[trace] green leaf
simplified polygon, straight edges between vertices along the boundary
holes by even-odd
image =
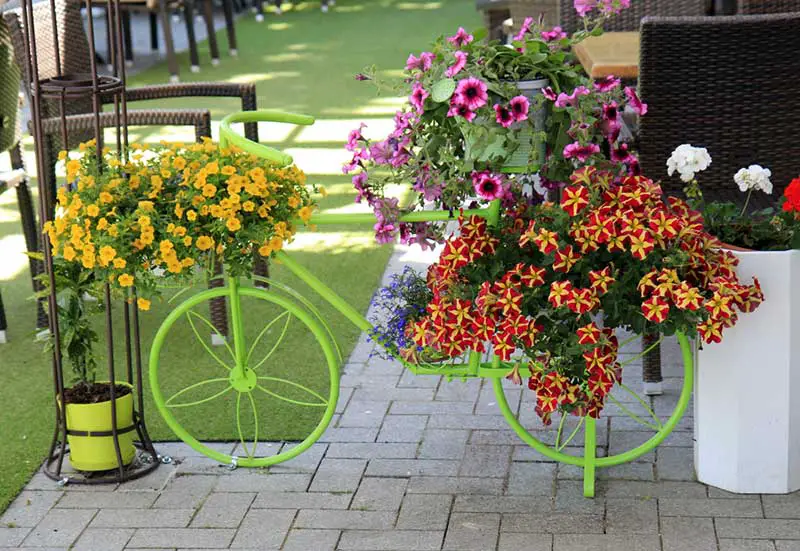
[[[451,78],[447,78],[439,81],[434,84],[431,89],[431,99],[438,103],[442,103],[448,101],[454,93],[456,86],[455,80]]]
[[[475,42],[479,42],[484,39],[488,35],[488,31],[486,28],[482,27],[477,29],[476,29],[472,32]]]

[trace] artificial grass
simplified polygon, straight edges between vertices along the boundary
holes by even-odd
[[[195,76],[188,71],[188,54],[179,55],[183,80],[256,81],[260,107],[307,113],[317,116],[323,130],[306,139],[297,131],[262,137],[263,141],[282,148],[291,147],[310,177],[335,192],[321,202],[323,209],[338,209],[352,204],[348,180],[338,174],[338,165],[321,167],[316,161],[338,151],[354,119],[386,118],[395,104],[388,98],[376,99],[375,88],[352,77],[364,67],[374,63],[391,74],[399,72],[408,53],[421,51],[437,34],[480,25],[473,3],[460,0],[425,1],[373,0],[342,0],[327,14],[321,14],[317,2],[298,3],[279,17],[269,14],[261,24],[246,16],[237,21],[239,58],[228,58],[224,32],[217,33],[223,56],[221,65],[211,68],[206,44],[199,45],[203,72]],[[40,465],[51,439],[54,421],[51,366],[39,343],[34,342],[35,311],[27,269],[0,281],[9,325],[9,343],[0,346],[0,513]],[[374,245],[368,228],[328,226],[293,255],[361,311],[365,309],[383,271],[391,249]],[[168,386],[178,388],[187,381],[221,376],[185,324],[171,333],[160,365]],[[289,351],[270,358],[270,375],[286,377],[326,394],[328,377],[308,335],[301,331],[289,335],[280,349]],[[272,400],[269,423],[260,427],[261,438],[301,439],[318,420],[319,412]],[[200,438],[228,440],[237,439],[231,395],[190,412],[188,423]],[[185,98],[150,103],[150,107],[209,108],[215,121],[240,107],[235,99]],[[10,253],[5,240],[21,240],[18,213],[11,193],[0,198],[0,259]],[[174,304],[155,303],[152,311],[141,316],[141,335],[146,375],[149,346],[159,325]],[[312,297],[332,326],[346,356],[360,332],[329,307]],[[148,389],[145,393],[148,425],[154,440],[176,439],[155,409]],[[247,336],[253,340],[271,313],[263,307],[247,306]],[[128,80],[131,86],[165,82],[168,73],[162,63]],[[277,264],[272,266],[272,276],[307,294],[308,290]],[[158,129],[134,129],[136,139],[157,139]],[[124,368],[124,342],[114,339],[118,369]],[[121,336],[121,307],[115,306],[115,335]],[[97,348],[101,374],[105,368],[103,344]],[[258,346],[262,356],[270,347],[267,339]],[[285,386],[270,388],[289,396]],[[145,107],[146,101],[130,107]]]

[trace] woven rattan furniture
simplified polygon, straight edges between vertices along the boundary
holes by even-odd
[[[738,15],[745,15],[768,14],[791,13],[795,13],[800,12],[800,0],[738,0]]]
[[[631,6],[609,20],[604,27],[606,31],[634,31],[639,30],[641,19],[646,16],[703,16],[710,12],[710,2],[706,0],[632,0]],[[559,0],[559,24],[566,32],[573,33],[584,24],[574,8],[574,0]]]
[[[702,173],[701,186],[707,198],[742,202],[745,198],[733,181],[733,175],[740,168],[755,163],[770,168],[775,189],[772,196],[759,193],[753,195],[750,204],[757,208],[771,205],[798,171],[797,161],[800,157],[800,143],[796,138],[796,130],[800,125],[800,103],[790,82],[800,71],[800,14],[686,18],[647,18],[643,21],[641,39],[640,94],[650,109],[640,123],[640,159],[643,173],[654,179],[662,179],[666,194],[681,194],[682,184],[678,178],[667,178],[665,161],[673,149],[683,143],[706,147],[714,160],[710,168]]]

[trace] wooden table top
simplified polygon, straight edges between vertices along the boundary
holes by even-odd
[[[625,79],[634,79],[638,77],[639,69],[639,51],[640,37],[638,32],[607,32],[600,36],[588,38],[574,47],[575,53],[581,63],[591,77],[596,78],[612,75]]]

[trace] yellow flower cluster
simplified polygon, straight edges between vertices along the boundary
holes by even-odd
[[[53,253],[97,273],[98,277],[121,289],[136,285],[138,294],[148,296],[157,294],[156,267],[168,277],[191,277],[196,265],[209,266],[213,257],[222,260],[231,275],[251,274],[255,254],[270,256],[292,240],[297,230],[297,221],[308,224],[315,209],[304,173],[295,167],[277,167],[235,148],[222,148],[208,140],[195,144],[165,143],[150,147],[135,144],[121,157],[106,150],[98,158],[93,141],[81,145],[82,156],[73,159],[64,151],[58,156],[65,164],[68,186],[57,191],[58,215],[45,228]],[[150,307],[149,299],[139,298],[138,305],[142,310]]]

